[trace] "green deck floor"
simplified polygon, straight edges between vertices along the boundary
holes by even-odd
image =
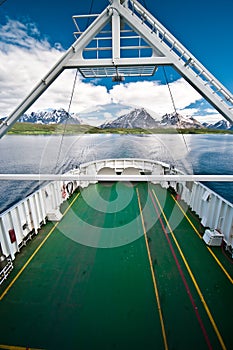
[[[166,349],[161,324],[164,323],[166,341],[168,349],[233,349],[232,324],[233,306],[232,299],[233,293],[232,282],[224,273],[170,194],[159,186],[144,184],[131,185],[122,183],[109,185],[104,184],[90,185],[75,199],[76,193],[70,200],[71,206],[62,220],[55,228],[49,237],[14,283],[0,302],[0,344],[6,344],[10,346],[63,350],[77,349]],[[24,248],[15,261],[15,268],[0,292],[4,291],[36,248],[51,230],[53,226],[50,222],[42,230],[37,237]],[[233,265],[219,247],[210,250],[215,254],[230,276],[233,276]],[[145,227],[154,274],[159,296],[156,297],[144,232]],[[187,211],[187,215],[199,231],[200,225],[193,213]],[[162,323],[158,310],[158,297],[162,312]]]

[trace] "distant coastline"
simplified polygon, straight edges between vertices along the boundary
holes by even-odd
[[[178,134],[176,133],[185,134],[233,134],[233,131],[227,130],[221,130],[205,128],[200,129],[196,128],[187,128],[183,129],[175,128],[154,128],[150,129],[134,128],[111,128],[103,129],[96,127],[88,125],[66,124],[48,124],[50,125],[21,122],[14,124],[12,128],[8,131],[8,135],[57,135],[64,134],[68,135],[83,134],[140,134]]]

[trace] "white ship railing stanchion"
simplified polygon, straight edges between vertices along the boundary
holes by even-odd
[[[12,270],[13,268],[13,264],[11,259],[9,258],[7,258],[7,263],[5,267],[1,270],[0,271],[0,285],[5,281]]]

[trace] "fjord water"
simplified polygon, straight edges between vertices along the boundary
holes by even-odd
[[[63,173],[85,162],[102,159],[123,158],[137,158],[163,161],[171,164],[189,174],[216,174],[233,175],[233,135],[184,135],[176,134],[130,135],[108,134],[83,134],[85,135],[65,136],[47,136],[41,135],[35,136],[9,135],[4,137],[0,142],[0,173]],[[0,212],[5,210],[37,189],[37,188],[43,184],[38,181],[0,181]],[[208,183],[207,185],[233,204],[233,183]]]

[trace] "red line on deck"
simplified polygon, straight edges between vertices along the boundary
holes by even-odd
[[[183,282],[185,286],[186,291],[188,295],[192,305],[197,318],[203,334],[209,349],[213,349],[211,344],[206,330],[198,310],[198,308],[195,302],[185,277],[175,252],[170,239],[167,233],[163,222],[161,217],[157,206],[152,195],[151,191],[149,189],[149,193],[154,207],[159,219],[161,226],[169,245],[171,251],[175,261],[177,267]]]

